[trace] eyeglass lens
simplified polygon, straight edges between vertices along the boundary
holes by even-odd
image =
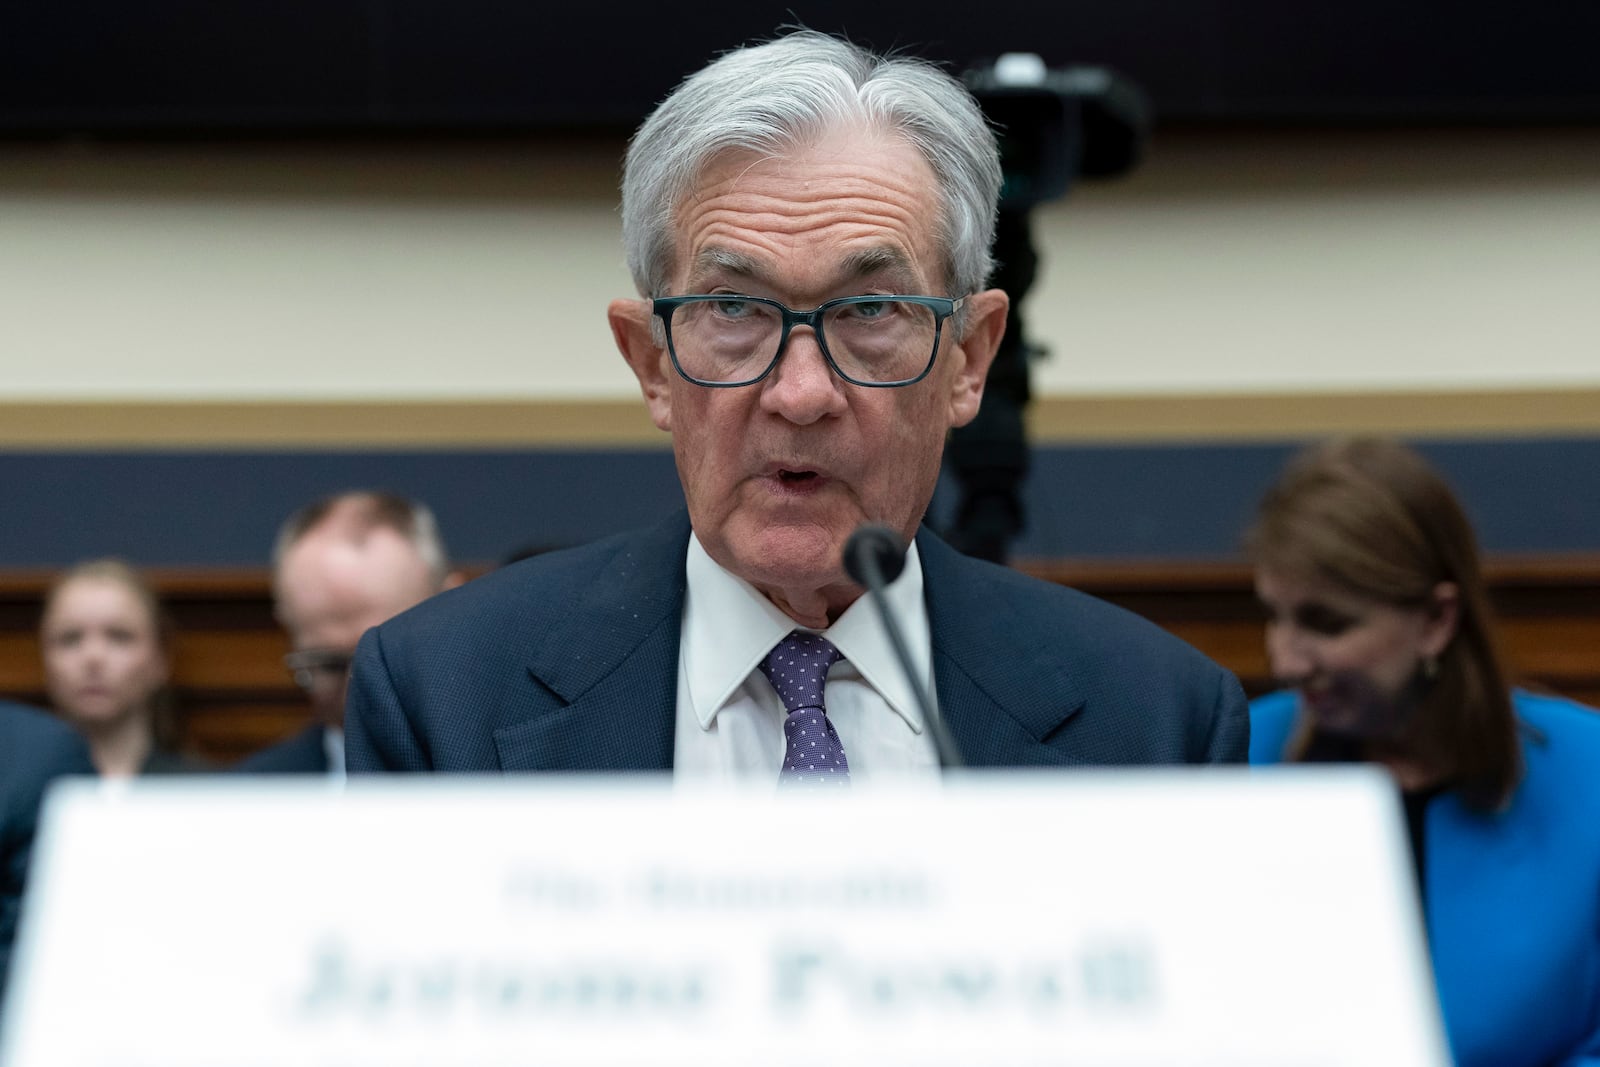
[[[933,308],[917,303],[887,298],[870,302],[841,304],[827,309],[820,320],[821,342],[841,372],[851,378],[872,382],[895,382],[918,377],[933,357],[939,322]],[[675,310],[670,325],[675,354],[686,375],[706,381],[733,382],[758,378],[777,355],[782,338],[782,311],[775,305],[748,298],[733,297],[723,300],[684,303]]]

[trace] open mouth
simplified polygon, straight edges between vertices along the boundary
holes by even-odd
[[[782,496],[809,498],[834,482],[834,473],[825,466],[809,462],[811,457],[793,455],[769,462],[761,472],[761,477],[770,490]]]

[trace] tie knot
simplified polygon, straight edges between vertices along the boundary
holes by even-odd
[[[787,712],[792,713],[803,708],[823,708],[823,690],[828,669],[843,657],[838,649],[819,635],[796,630],[778,644],[760,664],[760,668],[782,700]]]

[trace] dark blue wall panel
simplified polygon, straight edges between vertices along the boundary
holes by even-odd
[[[319,495],[351,488],[385,488],[424,500],[434,509],[453,555],[460,560],[495,561],[524,545],[574,543],[639,524],[682,504],[670,452],[535,452],[235,453],[69,453],[0,455],[0,566],[57,565],[90,556],[115,554],[145,565],[264,565],[276,527],[294,509]]]
[[[1259,498],[1297,446],[1285,443],[1231,446],[1212,445],[1084,446],[1047,448],[1036,451],[1026,496],[1030,525],[1016,547],[1017,554],[1030,557],[1097,556],[1204,558],[1234,556]],[[1455,486],[1488,553],[1600,551],[1600,438],[1432,441],[1416,445]],[[951,500],[949,492],[940,492],[940,504]]]
[[[354,487],[384,487],[423,499],[434,506],[454,555],[465,561],[493,562],[525,545],[574,543],[650,521],[682,503],[669,453],[657,450],[317,453],[73,452],[0,453],[0,567],[57,566],[94,555],[115,554],[145,565],[264,565],[275,527],[291,510],[319,494]],[[1259,495],[1289,452],[1290,445],[1063,446],[1038,449],[1026,490],[1029,526],[1015,550],[1022,556],[1218,558],[1232,556]],[[1587,439],[1433,442],[1421,446],[1457,486],[1489,552],[1600,552],[1600,440]],[[947,516],[955,494],[947,482],[934,502],[935,521]]]

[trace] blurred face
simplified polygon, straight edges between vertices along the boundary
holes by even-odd
[[[330,726],[342,726],[349,663],[362,634],[439,591],[431,571],[411,543],[393,530],[380,527],[356,542],[342,528],[310,531],[283,556],[277,577],[278,615],[290,637],[297,667],[296,678],[307,691],[317,717]]]
[[[1349,736],[1382,737],[1397,729],[1410,709],[1423,661],[1440,655],[1455,634],[1457,593],[1450,583],[1440,583],[1430,606],[1402,607],[1353,595],[1327,582],[1290,575],[1263,566],[1257,569],[1256,592],[1267,613],[1267,652],[1274,676],[1299,690],[1303,705],[1322,730]]]
[[[617,301],[611,308],[612,331],[643,389],[656,425],[671,432],[677,464],[694,530],[713,560],[753,584],[795,619],[823,624],[858,595],[839,565],[844,540],[863,522],[880,522],[911,538],[932,495],[947,430],[974,418],[985,376],[1004,327],[1006,296],[994,289],[969,296],[965,339],[947,322],[934,370],[924,381],[901,388],[866,388],[843,382],[828,367],[810,327],[796,327],[775,370],[760,383],[736,388],[705,388],[682,380],[673,370],[665,347],[650,336],[650,307],[644,301]],[[801,311],[842,296],[873,294],[968,296],[946,291],[942,251],[933,231],[939,211],[934,174],[917,152],[897,139],[855,130],[837,133],[778,159],[737,152],[714,163],[679,210],[673,294],[743,294],[773,298]]]
[[[167,680],[168,666],[156,625],[137,595],[116,580],[87,577],[70,580],[60,588],[48,608],[40,630],[47,689],[52,703],[68,719],[88,730],[115,725],[149,713],[151,699]]]

